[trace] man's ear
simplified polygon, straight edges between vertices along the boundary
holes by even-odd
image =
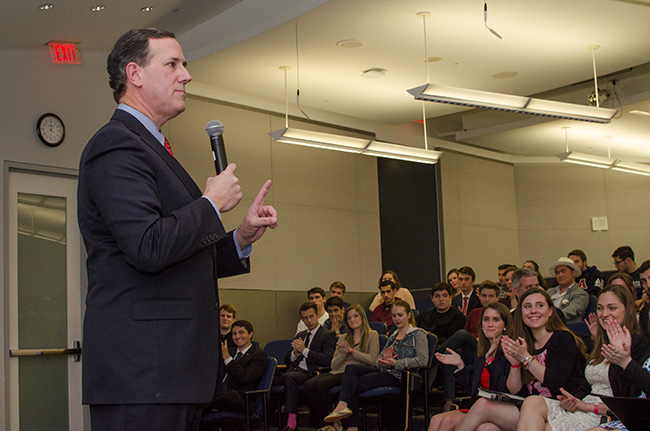
[[[141,87],[142,85],[141,67],[133,61],[127,64],[125,69],[127,81],[136,87]]]

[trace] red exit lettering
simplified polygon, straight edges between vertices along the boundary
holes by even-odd
[[[49,45],[52,62],[56,64],[81,64],[80,52],[75,44],[69,43],[50,42]]]

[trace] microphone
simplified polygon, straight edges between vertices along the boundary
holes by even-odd
[[[223,125],[219,120],[214,120],[207,123],[206,130],[207,133],[210,138],[210,141],[215,168],[217,175],[221,173],[228,166],[226,155],[224,142],[222,137],[224,129]]]

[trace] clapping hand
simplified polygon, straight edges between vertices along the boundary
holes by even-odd
[[[340,352],[346,354],[350,354],[351,350],[350,346],[347,340],[342,340],[344,341],[338,341],[336,345],[336,349]]]
[[[397,356],[394,352],[393,346],[390,346],[384,350],[382,357],[378,361],[378,363],[386,367],[394,367],[396,363]]]
[[[464,362],[459,354],[453,350],[449,348],[445,350],[449,353],[445,354],[435,352],[435,356],[438,361],[443,364],[456,366],[460,370],[464,368]]]
[[[509,362],[513,365],[518,365],[529,355],[527,345],[525,340],[521,336],[517,339],[511,338],[504,334],[501,339],[504,354]]]
[[[591,336],[591,338],[595,339],[596,337],[597,330],[598,324],[597,318],[595,313],[591,313],[588,315],[588,319],[584,319],[585,324],[587,325]]]
[[[578,408],[578,404],[579,400],[571,394],[562,388],[559,388],[563,395],[558,395],[558,400],[560,401],[560,405],[567,411],[573,413]]]
[[[296,356],[302,354],[303,351],[306,347],[304,343],[304,340],[299,337],[294,339],[291,343],[291,345]]]
[[[223,341],[222,344],[222,356],[224,361],[230,358],[230,354],[228,350],[227,341]]]
[[[631,335],[629,331],[626,327],[621,327],[616,321],[610,321],[607,325],[606,330],[610,343],[602,346],[601,351],[604,357],[612,363],[617,365],[625,369],[632,359],[631,356]]]

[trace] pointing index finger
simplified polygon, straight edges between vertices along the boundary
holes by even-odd
[[[260,190],[255,199],[253,205],[256,206],[261,206],[264,201],[269,189],[270,189],[272,182],[271,180],[267,180]]]

